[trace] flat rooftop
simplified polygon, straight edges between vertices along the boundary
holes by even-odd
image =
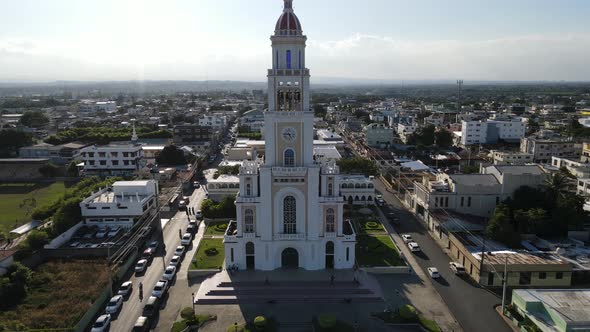
[[[498,185],[499,183],[495,176],[490,174],[454,174],[449,177],[455,182],[462,185],[471,186],[487,186]]]
[[[496,165],[497,166],[492,166],[499,170],[501,173],[506,174],[518,175],[523,174],[531,174],[540,175],[545,174],[545,172],[540,165],[504,165],[500,166]]]
[[[565,290],[559,289],[520,289],[512,291],[527,302],[532,302],[536,303],[541,302],[547,310],[553,311],[568,323],[572,324],[574,329],[578,325],[590,326],[590,296],[590,289],[569,289]]]

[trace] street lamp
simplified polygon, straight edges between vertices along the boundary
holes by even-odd
[[[195,299],[195,295],[196,294],[192,293],[192,303],[193,315],[197,314],[195,312],[195,302],[194,297]]]

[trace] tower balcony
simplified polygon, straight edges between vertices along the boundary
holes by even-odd
[[[309,76],[309,73],[310,75],[309,69],[305,68],[306,69],[268,69],[268,76]]]
[[[344,201],[343,197],[341,196],[320,196],[319,198],[319,202],[322,203],[343,203]]]
[[[272,175],[275,176],[305,176],[307,172],[307,168],[305,167],[272,167]]]

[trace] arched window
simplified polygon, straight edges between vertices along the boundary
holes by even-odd
[[[326,232],[334,232],[335,230],[335,216],[334,209],[330,208],[329,207],[326,211],[326,218],[325,216],[326,224]]]
[[[369,185],[368,183],[368,188],[373,188],[374,186],[371,182]]]
[[[355,189],[356,187],[357,189],[361,187],[362,186],[358,183],[356,183],[355,185]]]
[[[287,69],[291,69],[292,67],[291,55],[291,51],[289,50],[287,50],[286,53],[286,63]]]
[[[333,196],[333,187],[332,183],[330,183],[328,184],[327,195],[329,196]]]
[[[353,200],[358,201],[359,200],[359,196],[355,196],[355,199]]]
[[[347,187],[346,183],[342,183],[341,186],[342,189],[346,189]]]
[[[361,184],[361,188],[364,188],[362,189],[366,188],[366,184],[362,183],[364,184]]]
[[[251,185],[252,184],[248,183],[246,185],[246,196],[251,196]]]
[[[366,199],[367,198],[363,195],[361,198],[362,201],[365,201]]]
[[[286,234],[296,234],[296,199],[292,196],[288,196],[284,198],[283,205],[283,212],[284,228],[283,232]]]
[[[372,201],[372,199],[373,201],[372,196],[368,196],[367,200],[370,201]]]
[[[295,166],[295,152],[291,149],[286,149],[284,153],[284,166],[287,167],[291,167]]]
[[[253,210],[251,209],[246,209],[244,213],[244,233],[253,233],[254,231],[254,219]]]

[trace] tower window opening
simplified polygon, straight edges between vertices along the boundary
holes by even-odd
[[[286,65],[287,69],[292,69],[291,60],[291,52],[292,51],[288,50],[286,52]]]
[[[295,166],[295,154],[293,150],[291,149],[287,149],[284,153],[284,166],[287,167],[291,167]]]
[[[283,224],[284,228],[283,230],[285,234],[296,234],[296,199],[292,196],[286,196],[283,202]]]

